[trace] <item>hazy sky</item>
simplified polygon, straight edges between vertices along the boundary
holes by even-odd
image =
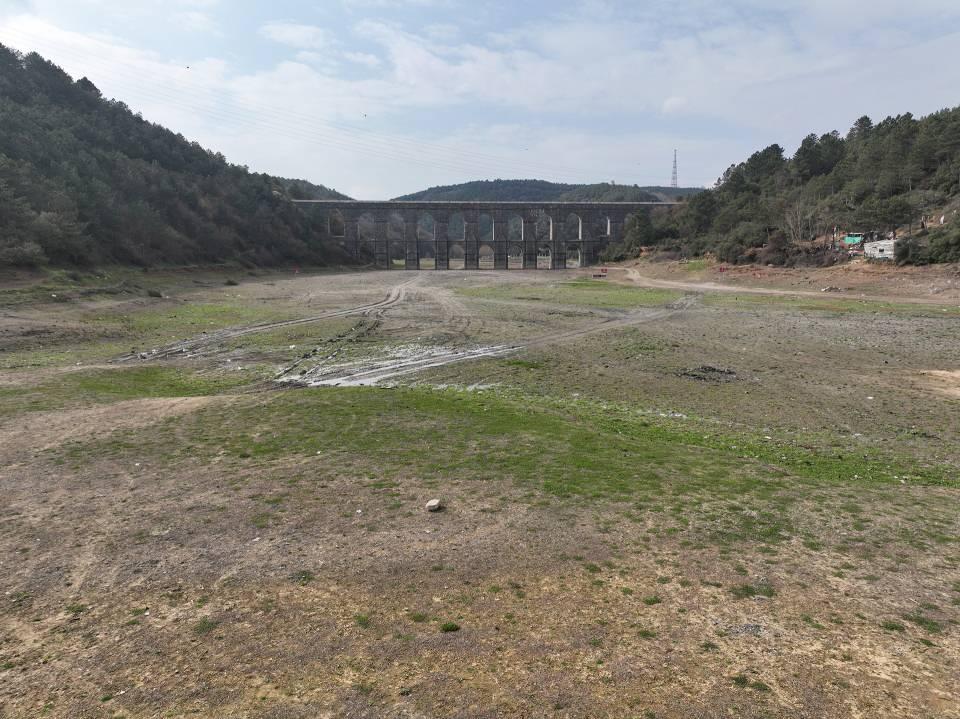
[[[728,165],[775,141],[792,151],[808,132],[846,131],[859,115],[923,114],[960,103],[960,0],[659,0],[628,2],[624,0],[326,0],[322,2],[283,0],[0,0],[0,42],[21,50],[36,50],[77,77],[86,75],[110,97],[251,169],[316,181],[360,198],[381,199],[435,185],[482,178],[534,177],[561,181],[669,184],[673,149],[679,149],[681,185],[710,185]]]

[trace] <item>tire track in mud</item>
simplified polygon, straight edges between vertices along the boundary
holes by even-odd
[[[700,295],[693,294],[685,296],[661,309],[636,311],[620,316],[607,318],[590,326],[543,334],[521,344],[487,346],[458,350],[444,347],[412,345],[391,356],[374,360],[360,361],[336,367],[325,373],[321,364],[297,378],[282,381],[301,386],[315,387],[322,386],[371,386],[390,379],[456,363],[472,360],[506,356],[531,348],[579,338],[600,332],[668,319],[693,307],[700,301]]]
[[[274,377],[277,383],[299,386],[368,386],[401,376],[465,361],[506,356],[531,348],[562,342],[600,332],[667,319],[690,308],[700,300],[700,294],[691,294],[663,308],[637,310],[620,315],[608,314],[588,326],[545,333],[520,343],[492,345],[458,349],[433,345],[407,345],[388,357],[357,361],[328,368],[328,363],[341,352],[336,351],[296,377],[289,376],[292,371],[304,364],[305,357],[282,370]],[[248,335],[340,317],[358,315],[380,319],[383,313],[408,299],[408,290],[421,283],[422,277],[418,276],[395,285],[385,298],[376,302],[324,313],[315,316],[219,330],[184,340],[147,353],[130,353],[112,361],[118,363],[198,356],[210,348],[229,340]],[[424,287],[416,294],[427,297],[437,304],[447,329],[445,334],[464,338],[474,327],[486,328],[486,322],[471,313],[467,307],[447,289],[438,287]]]
[[[194,356],[209,346],[221,343],[227,340],[281,328],[307,324],[329,319],[360,314],[366,315],[387,309],[400,303],[405,299],[407,289],[420,282],[419,276],[396,285],[383,300],[346,309],[330,311],[316,316],[219,330],[171,344],[159,349],[144,353],[129,353],[113,360],[114,364],[139,360],[143,361],[169,358],[176,356]]]
[[[525,348],[545,345],[557,342],[581,337],[607,330],[623,328],[656,321],[664,320],[688,310],[699,304],[702,295],[690,293],[660,309],[635,311],[619,317],[610,317],[588,327],[568,330],[554,333],[549,333],[533,339],[520,348]]]

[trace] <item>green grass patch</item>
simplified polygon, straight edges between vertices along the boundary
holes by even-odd
[[[533,285],[509,285],[459,289],[458,293],[464,296],[482,299],[525,301],[541,301],[546,303],[599,308],[622,309],[665,305],[680,298],[682,293],[671,290],[632,287],[609,282],[585,279],[553,284]]]
[[[209,617],[204,617],[195,623],[193,629],[194,633],[200,636],[206,635],[213,631],[219,624],[219,622]]]
[[[109,439],[68,450],[75,461],[100,456],[121,456],[135,446],[139,457],[155,453],[168,461],[199,459],[219,454],[233,461],[269,461],[295,456],[315,456],[318,452],[337,467],[376,468],[379,475],[388,477],[413,470],[425,478],[461,477],[465,479],[502,478],[536,485],[546,493],[562,497],[629,498],[639,492],[658,491],[669,485],[682,494],[705,490],[739,497],[770,481],[751,463],[685,443],[685,434],[664,433],[643,423],[632,423],[625,433],[621,424],[587,414],[562,413],[528,402],[471,393],[409,389],[330,388],[279,394],[232,404],[230,408],[210,408],[151,427],[150,431],[118,432]],[[445,452],[423,453],[423,446],[433,446],[442,441]]]
[[[200,373],[161,365],[144,365],[62,373],[55,379],[37,385],[14,388],[0,388],[0,414],[10,416],[26,412],[43,411],[109,403],[132,399],[205,396],[218,394],[251,382],[255,378],[245,373]]]
[[[277,321],[294,318],[296,314],[268,305],[244,304],[243,300],[226,299],[217,301],[187,301],[174,304],[161,304],[149,309],[133,313],[115,314],[100,312],[91,318],[92,322],[116,327],[123,334],[139,340],[141,344],[167,344],[172,340],[183,339],[218,329]]]
[[[363,614],[356,614],[354,617],[355,624],[362,629],[368,629],[371,625],[372,621],[369,615]]]
[[[741,584],[731,587],[730,591],[736,599],[745,599],[760,596],[771,598],[777,594],[771,585],[764,583],[759,583],[755,585],[747,584]]]
[[[291,575],[291,580],[299,585],[304,586],[312,582],[315,577],[314,573],[308,570],[300,570]]]
[[[18,347],[0,355],[0,369],[50,366],[101,361],[129,352],[132,347],[144,351],[220,329],[302,317],[306,308],[265,303],[230,295],[237,291],[224,286],[223,276],[216,273],[183,275],[152,273],[131,275],[129,269],[95,275],[82,275],[79,281],[58,279],[51,282],[0,290],[0,308],[30,304],[60,303],[65,305],[61,314],[76,322],[80,328],[34,341],[23,339]],[[95,300],[127,300],[148,296],[153,297],[145,306],[122,302],[117,306],[107,306]],[[204,287],[222,294],[201,297],[191,294]],[[166,296],[171,289],[182,297],[175,299],[157,299],[157,295]]]
[[[745,674],[739,674],[732,677],[731,679],[734,685],[740,688],[751,688],[757,691],[765,692],[770,691],[770,687],[762,681],[751,681]]]
[[[543,363],[537,361],[520,359],[511,359],[503,361],[507,366],[518,367],[524,369],[540,369],[543,367]]]
[[[416,476],[429,483],[448,480],[508,482],[523,488],[533,503],[544,494],[570,501],[612,500],[653,505],[665,499],[705,512],[709,522],[682,522],[677,532],[726,547],[739,541],[772,545],[795,535],[791,509],[816,489],[886,484],[900,486],[893,476],[910,476],[912,482],[950,483],[948,470],[908,467],[866,450],[847,455],[728,434],[701,422],[649,416],[624,407],[493,392],[474,393],[413,387],[394,389],[362,388],[324,388],[241,396],[228,406],[211,405],[146,428],[118,431],[107,437],[73,443],[49,451],[54,460],[81,466],[101,461],[149,461],[155,457],[173,468],[218,459],[227,471],[295,460],[335,467],[340,476],[354,476],[360,486],[404,476]],[[741,585],[733,594],[753,591],[767,597],[767,588]],[[254,521],[267,527],[276,509],[257,516]],[[600,567],[584,563],[584,572],[595,573]]]
[[[940,633],[942,630],[940,623],[934,620],[929,618],[918,612],[903,615],[904,619],[919,626],[927,631],[931,633]]]

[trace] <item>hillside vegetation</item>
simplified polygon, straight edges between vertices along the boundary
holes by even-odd
[[[917,119],[909,114],[888,118],[875,125],[867,116],[859,119],[845,137],[836,132],[805,137],[793,157],[786,157],[782,147],[775,144],[753,154],[744,162],[729,167],[713,189],[695,195],[678,211],[638,217],[631,222],[624,245],[611,248],[610,258],[638,255],[645,245],[696,256],[710,251],[726,262],[762,261],[781,265],[805,261],[832,262],[837,258],[823,248],[809,247],[809,241],[832,233],[833,227],[860,232],[885,232],[911,225],[919,231],[921,217],[941,213],[960,197],[960,107]],[[904,262],[960,261],[960,218],[951,211],[947,225],[913,233],[913,239],[901,244],[897,258]]]
[[[285,262],[322,263],[333,259],[314,220],[304,214],[286,198],[341,198],[340,193],[302,181],[274,178],[228,163],[225,158],[133,113],[124,103],[105,99],[86,77],[75,82],[63,70],[34,53],[24,56],[0,44],[0,266],[74,266],[107,263],[143,265],[237,262],[250,265],[271,265]]]
[[[471,182],[447,186],[439,186],[396,198],[400,201],[482,201],[579,202],[583,201],[636,202],[671,200],[702,192],[701,188],[642,187],[609,183],[587,184],[583,185],[556,183],[540,180],[508,180],[496,179]]]

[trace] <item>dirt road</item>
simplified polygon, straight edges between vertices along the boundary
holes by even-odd
[[[952,305],[957,304],[949,298],[937,297],[925,297],[854,292],[839,292],[835,295],[821,291],[799,290],[789,290],[766,287],[731,285],[714,282],[702,282],[671,280],[656,278],[643,274],[634,267],[612,268],[613,277],[617,279],[622,278],[631,284],[647,288],[670,289],[688,292],[706,293],[710,292],[793,297],[808,297],[822,299],[826,296],[836,296],[863,301],[889,303],[900,303],[930,305]]]

